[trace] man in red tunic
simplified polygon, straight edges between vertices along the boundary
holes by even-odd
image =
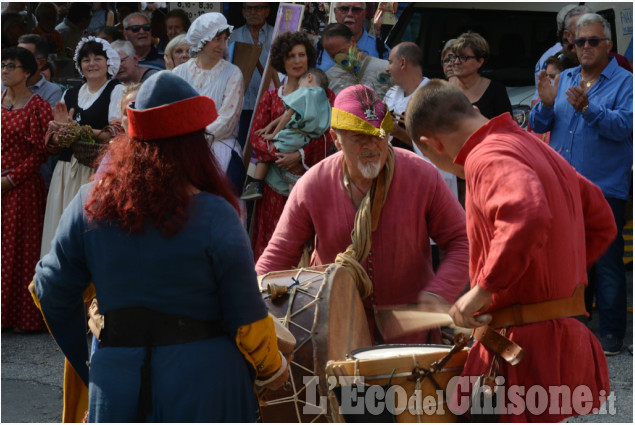
[[[470,253],[470,276],[472,288],[449,311],[457,325],[472,328],[484,326],[474,316],[488,311],[494,318],[491,325],[501,316],[501,310],[513,305],[524,311],[536,307],[537,320],[514,317],[512,325],[505,326],[507,337],[525,350],[524,359],[516,365],[501,361],[498,375],[504,377],[502,403],[498,412],[502,422],[530,421],[551,422],[596,411],[608,397],[609,386],[607,364],[600,343],[583,323],[558,311],[550,319],[546,317],[545,302],[570,298],[577,286],[587,283],[586,270],[604,251],[616,234],[612,213],[599,188],[580,175],[558,154],[534,136],[520,128],[507,114],[488,120],[477,111],[459,90],[442,80],[433,80],[414,94],[406,113],[408,133],[420,148],[438,167],[466,177],[466,216]],[[470,352],[452,404],[465,414],[465,401],[470,399],[471,388],[461,388],[461,384],[487,373],[495,355],[480,342],[476,342]],[[580,308],[584,311],[583,298],[579,296]],[[568,395],[557,397],[557,390]]]

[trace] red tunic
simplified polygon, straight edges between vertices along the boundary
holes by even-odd
[[[454,162],[465,166],[467,227],[470,249],[470,277],[472,286],[477,284],[493,293],[491,312],[517,303],[527,304],[572,296],[575,286],[587,283],[586,270],[601,254],[615,236],[616,230],[611,211],[599,188],[577,173],[563,158],[533,135],[521,129],[507,113],[491,120],[472,135],[466,142]],[[565,386],[572,390],[583,385],[589,389],[593,399],[592,407],[597,408],[603,402],[597,395],[610,395],[607,364],[600,343],[584,324],[572,317],[509,328],[507,336],[521,346],[526,352],[524,360],[515,367],[501,361],[501,374],[505,379],[505,388],[515,385],[523,386],[526,392],[533,387]],[[568,413],[566,407],[561,411],[550,402],[536,409],[511,409],[510,414],[501,417],[501,422],[533,421],[548,422],[561,421],[569,416],[588,413],[584,409]],[[493,355],[479,343],[475,343],[469,354],[462,376],[478,376],[487,372]],[[464,399],[470,394],[467,389],[459,394]],[[506,397],[504,404],[512,403]]]
[[[260,257],[272,236],[284,208],[287,198],[273,190],[266,182],[263,186],[263,198],[256,203],[252,233],[252,245],[255,261]],[[254,133],[254,131],[265,127],[273,120],[284,114],[285,108],[277,90],[271,90],[264,94],[255,111],[252,123],[252,132],[250,136],[250,142],[259,161],[273,161],[277,160],[275,147],[271,144],[272,151],[268,151],[267,142]],[[333,146],[333,141],[328,130],[322,137],[314,139],[302,149],[304,153],[304,164],[310,167],[324,159]],[[327,96],[332,107],[335,97],[334,93],[327,88]]]
[[[2,175],[8,177],[15,187],[2,195],[2,284],[2,328],[15,327],[30,330],[43,330],[43,320],[28,291],[27,287],[32,280],[39,257],[46,198],[46,188],[38,168],[48,159],[44,144],[44,137],[48,124],[53,118],[51,106],[38,95],[33,95],[23,107],[10,110],[6,107],[2,107],[1,153]]]

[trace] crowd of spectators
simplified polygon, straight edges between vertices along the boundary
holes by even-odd
[[[332,2],[335,21],[325,27],[317,42],[303,31],[274,35],[270,22],[274,11],[268,3],[242,3],[241,10],[245,24],[235,28],[222,13],[210,12],[191,20],[185,10],[162,8],[160,3],[113,3],[77,3],[48,3],[30,4],[11,2],[2,13],[3,152],[2,169],[3,233],[3,269],[2,326],[26,330],[43,329],[23,300],[31,271],[40,257],[48,253],[63,210],[95,171],[96,160],[86,160],[75,141],[88,139],[105,144],[126,130],[122,121],[124,85],[142,83],[166,68],[187,82],[200,94],[213,99],[219,117],[206,128],[205,136],[215,159],[232,184],[233,193],[239,196],[246,182],[245,152],[253,153],[253,161],[269,163],[265,176],[258,179],[258,201],[240,204],[244,226],[249,229],[256,262],[267,247],[285,207],[291,187],[305,172],[337,150],[329,129],[290,150],[278,151],[262,131],[292,108],[284,100],[299,89],[301,80],[313,67],[324,71],[329,83],[325,93],[331,106],[340,92],[353,85],[365,84],[387,104],[394,124],[391,131],[392,145],[426,156],[409,137],[404,127],[406,109],[413,93],[429,81],[422,72],[420,46],[404,42],[390,49],[381,36],[394,21],[394,4],[383,4],[369,20],[366,2]],[[616,78],[632,79],[631,62],[610,52],[610,33],[599,28],[604,25],[588,6],[567,6],[557,16],[558,33],[556,42],[536,63],[537,90],[530,123],[533,130],[551,134],[543,137],[590,180],[600,186],[613,209],[618,228],[623,226],[624,203],[629,196],[628,177],[632,164],[615,158],[631,158],[632,144],[632,126],[632,93],[617,87]],[[490,53],[487,39],[469,30],[444,43],[438,62],[446,77],[488,120],[512,111],[504,84],[481,75]],[[597,297],[606,352],[614,352],[624,336],[623,315],[617,317],[608,311],[623,310],[624,276],[617,276],[622,242],[618,236],[614,246],[589,274],[593,285],[586,296],[589,303]],[[246,80],[232,47],[238,42],[259,46],[258,64]],[[439,169],[454,195],[464,205],[465,181]],[[280,81],[279,87],[258,93],[268,63]],[[569,152],[576,143],[584,144],[586,155],[578,156]],[[598,138],[613,150],[589,148]],[[24,226],[36,226],[36,230],[17,238]],[[313,33],[322,28],[318,22],[312,22]],[[580,126],[570,131],[572,120],[578,120]],[[563,84],[580,87],[567,91]],[[292,184],[283,176],[294,175]],[[22,137],[27,128],[31,132],[28,138]]]

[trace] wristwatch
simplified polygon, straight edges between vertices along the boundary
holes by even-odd
[[[588,109],[589,105],[588,103],[587,105],[586,105],[582,108],[580,112],[581,112],[582,115],[584,115]]]

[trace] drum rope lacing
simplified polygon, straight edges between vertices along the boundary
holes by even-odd
[[[454,339],[454,345],[446,355],[440,359],[430,364],[428,369],[419,366],[415,354],[412,355],[414,367],[409,380],[415,380],[415,391],[421,391],[422,387],[422,381],[426,378],[428,378],[435,388],[443,394],[444,404],[448,404],[447,393],[438,383],[432,374],[448,371],[445,367],[445,364],[457,353],[461,351],[465,348],[472,338],[468,338],[464,333],[458,333]],[[417,410],[416,415],[418,423],[421,423],[421,419],[422,411]]]
[[[298,350],[311,341],[313,330],[307,329],[292,319],[294,317],[315,305],[319,300],[319,292],[315,295],[308,292],[306,288],[317,279],[325,280],[328,279],[329,268],[325,271],[319,271],[312,268],[302,268],[297,271],[296,277],[290,277],[293,283],[289,286],[269,284],[267,288],[272,300],[288,293],[290,299],[284,316],[273,320],[279,320],[288,330],[290,323],[311,336],[294,347],[293,353],[297,352]],[[293,402],[298,422],[302,422],[302,418],[300,410],[300,405],[319,407],[306,402],[299,397],[310,383],[303,383],[299,388],[295,381],[293,373],[290,373],[289,379],[292,395],[275,400],[259,401],[269,406]],[[311,298],[311,301],[296,311],[292,311],[298,292]],[[315,370],[311,370],[299,363],[291,360],[289,366],[294,366],[318,378]],[[310,272],[309,277],[299,281],[300,275],[305,272]],[[319,414],[312,421],[318,420],[324,414]],[[285,384],[285,390],[288,390],[289,385]]]

